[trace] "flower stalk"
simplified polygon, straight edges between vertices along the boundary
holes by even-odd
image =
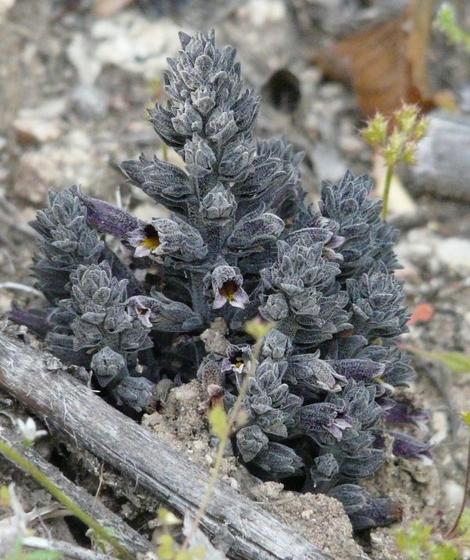
[[[382,219],[387,219],[389,205],[390,189],[394,173],[398,165],[402,163],[409,165],[414,165],[416,161],[416,151],[418,142],[424,137],[428,126],[427,120],[420,116],[418,107],[414,105],[403,104],[401,108],[393,113],[393,117],[390,119],[379,113],[369,120],[362,132],[363,139],[378,153],[384,158],[386,166],[386,173],[384,182],[383,197]]]

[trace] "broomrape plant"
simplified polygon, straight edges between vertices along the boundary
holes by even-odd
[[[233,47],[217,48],[213,33],[190,36],[180,33],[182,50],[171,60],[165,76],[166,106],[157,105],[150,115],[156,134],[185,160],[184,170],[155,156],[122,162],[121,168],[131,182],[172,213],[146,222],[121,209],[87,195],[76,186],[49,195],[49,207],[39,212],[33,226],[40,236],[33,271],[48,302],[47,309],[28,311],[14,309],[11,316],[44,337],[50,350],[65,362],[90,367],[100,388],[117,403],[138,411],[153,406],[160,381],[182,384],[196,377],[207,387],[220,386],[227,411],[233,406],[241,387],[245,424],[235,427],[232,440],[238,457],[261,479],[287,481],[306,491],[322,491],[341,499],[357,530],[385,524],[397,518],[397,508],[387,497],[373,497],[356,483],[374,474],[384,460],[386,436],[392,438],[395,455],[428,460],[429,447],[399,429],[427,416],[396,397],[396,388],[408,385],[413,372],[408,359],[395,343],[406,328],[407,315],[401,283],[393,276],[398,264],[393,251],[398,231],[381,219],[382,202],[370,197],[373,184],[367,176],[355,177],[349,172],[336,184],[324,183],[319,206],[308,205],[298,169],[302,158],[284,139],[258,140],[253,133],[260,99],[244,85]],[[243,385],[253,360],[255,340],[243,326],[253,320],[271,325],[257,354],[255,371]],[[223,344],[208,347],[205,336],[215,321],[223,325]],[[104,242],[105,233],[122,241],[119,258]]]

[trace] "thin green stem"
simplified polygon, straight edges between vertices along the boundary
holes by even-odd
[[[95,535],[100,539],[110,544],[121,559],[128,560],[132,560],[136,557],[128,550],[97,521],[81,509],[78,504],[69,497],[38,468],[26,458],[5,442],[0,440],[0,451],[5,457],[18,466],[30,475],[76,517],[94,531]]]
[[[394,171],[393,167],[389,165],[386,172],[384,188],[383,199],[382,217],[385,221],[388,213],[388,207],[389,199],[391,184],[393,176],[393,171]]]

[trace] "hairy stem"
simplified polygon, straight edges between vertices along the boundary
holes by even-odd
[[[82,510],[78,504],[69,497],[37,467],[12,447],[0,439],[0,451],[5,457],[25,471],[31,476],[75,516],[92,530],[99,539],[110,544],[121,559],[126,560],[133,560],[134,556],[131,552],[121,545],[117,539],[110,534],[108,530],[99,524],[99,522]]]

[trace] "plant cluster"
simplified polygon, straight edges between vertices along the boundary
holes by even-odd
[[[427,458],[428,446],[400,432],[400,426],[414,423],[424,414],[396,397],[397,388],[408,384],[412,373],[409,361],[395,342],[406,329],[407,314],[401,284],[393,274],[398,265],[393,249],[398,231],[381,220],[381,201],[371,198],[372,180],[347,173],[338,184],[323,184],[319,207],[308,204],[300,180],[301,155],[282,139],[259,140],[253,136],[259,100],[243,83],[233,47],[217,48],[213,34],[180,34],[182,48],[165,73],[166,106],[156,105],[150,120],[161,139],[184,159],[184,169],[156,157],[123,162],[122,169],[131,182],[170,212],[145,223],[126,211],[86,195],[76,187],[50,195],[49,207],[39,213],[33,225],[40,237],[34,268],[37,284],[49,301],[48,309],[30,312],[13,310],[12,317],[44,335],[50,350],[65,362],[91,367],[97,383],[110,398],[138,411],[152,405],[160,381],[169,379],[178,385],[197,377],[210,389],[214,385],[222,388],[227,409],[232,408],[241,389],[245,423],[232,437],[236,452],[255,474],[270,480],[284,480],[302,490],[327,492],[343,501],[356,529],[384,524],[396,518],[397,511],[387,498],[373,498],[356,483],[373,474],[383,462],[388,437],[397,456]],[[255,340],[243,326],[252,320],[271,325],[255,357]],[[215,320],[223,326],[220,344],[207,345],[207,334]],[[103,239],[106,234],[122,241],[121,259],[111,251]]]

